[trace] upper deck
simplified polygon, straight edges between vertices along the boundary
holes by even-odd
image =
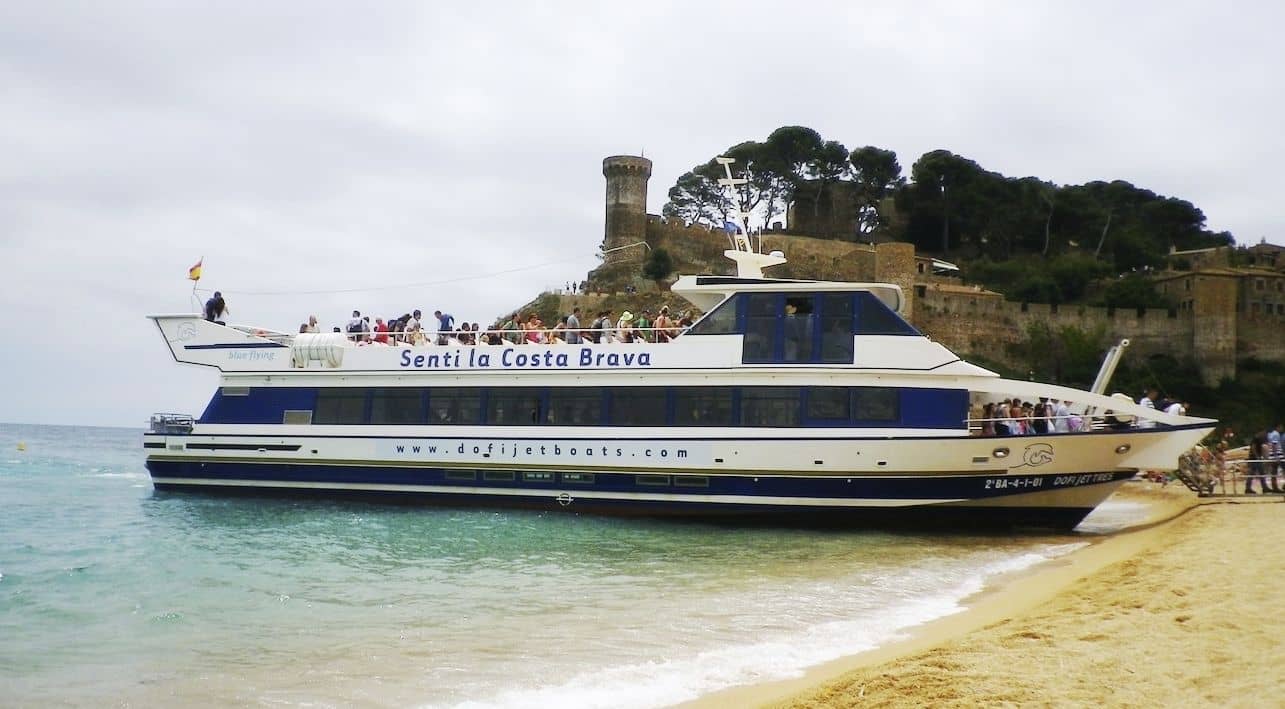
[[[260,328],[218,325],[191,314],[153,315],[153,319],[176,361],[214,367],[226,373],[320,373],[392,372],[587,373],[803,368],[832,368],[995,377],[991,372],[962,361],[952,352],[922,335],[896,313],[903,303],[899,287],[888,284],[862,284],[708,276],[681,278],[672,289],[708,311],[692,327],[668,342],[537,343],[463,344],[451,337],[446,344],[358,343],[341,333],[291,335]]]

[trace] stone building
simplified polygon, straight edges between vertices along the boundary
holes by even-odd
[[[652,162],[643,156],[610,156],[603,160],[603,172],[606,182],[604,238],[602,248],[605,263],[628,257],[627,248],[645,240],[647,224],[647,198],[648,182],[652,172]]]
[[[916,254],[913,245],[904,243],[863,244],[798,234],[800,223],[808,225],[807,213],[821,220],[812,225],[826,235],[851,216],[841,211],[819,211],[806,203],[792,212],[791,229],[754,235],[764,251],[782,250],[790,261],[767,272],[772,277],[896,283],[902,287],[911,320],[921,331],[961,354],[980,354],[993,361],[1008,362],[1010,346],[1025,340],[1031,327],[1073,327],[1085,332],[1101,332],[1108,341],[1130,338],[1132,356],[1163,354],[1192,358],[1201,368],[1204,381],[1211,385],[1236,375],[1237,362],[1249,357],[1285,363],[1285,248],[1263,242],[1247,250],[1254,266],[1233,268],[1230,247],[1170,253],[1169,269],[1154,276],[1158,289],[1179,305],[1174,309],[1119,309],[1078,305],[1051,305],[1006,301],[1001,294],[961,282],[952,264]],[[665,248],[679,272],[729,274],[733,265],[721,253],[730,246],[726,232],[705,226],[674,223],[646,212],[647,183],[653,163],[642,157],[614,156],[604,160],[603,171],[607,184],[603,266],[591,273],[588,281],[604,290],[619,290],[630,284],[642,290],[656,286],[641,277],[641,264],[649,249]],[[627,248],[646,241],[647,247]]]

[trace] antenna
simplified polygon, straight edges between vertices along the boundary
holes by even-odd
[[[749,236],[749,213],[741,210],[736,188],[749,182],[748,178],[734,178],[730,166],[735,162],[735,158],[720,156],[714,160],[724,167],[726,177],[717,179],[719,185],[730,191],[732,202],[736,207],[735,215],[738,223],[728,222],[723,226],[732,244],[732,249],[724,251],[724,255],[733,260],[737,265],[737,276],[745,278],[763,278],[762,269],[774,265],[785,263],[786,259],[778,252],[763,254],[755,251]]]

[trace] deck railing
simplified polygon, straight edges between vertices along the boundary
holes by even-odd
[[[663,328],[650,327],[646,328],[582,328],[575,330],[580,336],[577,343],[566,343],[567,329],[539,328],[499,329],[440,332],[424,329],[417,331],[377,331],[317,333],[308,334],[335,334],[357,343],[366,342],[415,346],[446,346],[545,344],[601,344],[615,342],[646,343],[662,343],[672,341],[686,332],[687,327],[673,327]],[[259,335],[273,339],[276,333]]]

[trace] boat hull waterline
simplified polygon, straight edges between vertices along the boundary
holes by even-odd
[[[146,464],[159,490],[215,490],[240,493],[350,495],[403,503],[533,508],[573,512],[808,522],[857,526],[1072,527],[1138,470],[1130,456],[1167,456],[1203,435],[1203,427],[1184,431],[1133,429],[1126,431],[995,438],[926,436],[919,439],[667,439],[574,439],[418,438],[406,436],[148,435],[144,444],[155,449]],[[585,448],[593,448],[602,464],[582,456]]]

